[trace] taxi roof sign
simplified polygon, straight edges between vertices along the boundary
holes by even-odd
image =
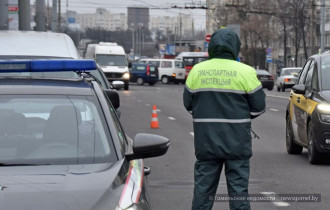
[[[68,59],[64,60],[4,60],[0,61],[0,73],[23,72],[49,72],[70,71],[87,71],[94,70],[98,67],[97,66],[94,60],[90,59]]]

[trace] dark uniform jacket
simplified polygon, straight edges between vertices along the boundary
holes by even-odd
[[[211,38],[209,45],[209,60],[196,64],[190,72],[186,81],[183,97],[185,108],[193,115],[194,134],[195,154],[197,159],[202,160],[225,159],[247,159],[252,156],[251,141],[251,120],[261,114],[265,111],[265,95],[260,82],[257,78],[255,69],[247,65],[236,61],[240,48],[240,42],[236,34],[228,31],[230,29],[220,29],[221,33],[214,33]]]

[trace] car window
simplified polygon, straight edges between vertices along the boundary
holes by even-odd
[[[306,90],[307,92],[311,92],[312,88],[312,80],[313,74],[315,67],[314,69],[315,65],[315,63],[316,62],[312,61],[308,71],[306,75],[305,86],[306,86]]]
[[[116,160],[116,155],[113,148],[112,139],[108,129],[98,101],[94,97],[80,96],[76,96],[20,95],[0,95],[0,162],[11,163],[40,164],[84,164],[112,162]]]
[[[330,56],[324,56],[326,57],[322,57],[321,62],[320,70],[321,74],[320,76],[321,80],[321,86],[322,90],[330,90]]]
[[[157,67],[155,66],[149,66],[150,72],[155,72]]]
[[[150,61],[149,63],[154,65],[158,67],[160,66],[160,61]]]
[[[141,65],[137,65],[135,69],[139,71],[145,71],[145,66]]]
[[[183,62],[179,61],[175,61],[175,67],[178,68],[184,68],[184,66]]]
[[[304,84],[305,78],[306,75],[309,68],[309,66],[311,62],[311,60],[309,60],[309,62],[308,60],[303,68],[300,72],[298,83],[299,84]]]
[[[172,62],[170,61],[163,61],[161,65],[162,68],[172,68]]]

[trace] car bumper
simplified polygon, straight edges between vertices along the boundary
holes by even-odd
[[[330,155],[330,144],[327,144],[326,141],[327,139],[330,140],[330,123],[328,123],[322,122],[318,114],[314,114],[313,119],[313,131],[315,138],[315,145],[317,149],[320,153],[329,153]]]
[[[274,85],[274,81],[261,81],[261,83],[263,87],[264,88],[273,87]]]

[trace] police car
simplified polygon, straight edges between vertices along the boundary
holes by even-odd
[[[23,209],[45,209],[49,210],[68,209],[91,210],[104,209],[115,210],[150,209],[146,193],[145,174],[150,172],[144,168],[142,159],[166,154],[170,142],[167,138],[157,135],[141,133],[137,134],[133,140],[127,137],[117,117],[115,109],[119,107],[119,97],[116,91],[102,88],[95,80],[84,76],[86,71],[92,71],[97,68],[94,60],[21,60],[19,61],[0,61],[0,205],[2,210]],[[1,73],[12,72],[53,72],[55,71],[73,71],[81,73],[81,77],[65,79],[53,78],[22,77],[8,76],[2,77]]]
[[[311,56],[306,62],[298,77],[296,84],[292,88],[286,112],[286,146],[288,154],[300,154],[304,148],[308,148],[308,159],[311,164],[315,164],[323,161],[330,152],[330,54],[327,53]]]

